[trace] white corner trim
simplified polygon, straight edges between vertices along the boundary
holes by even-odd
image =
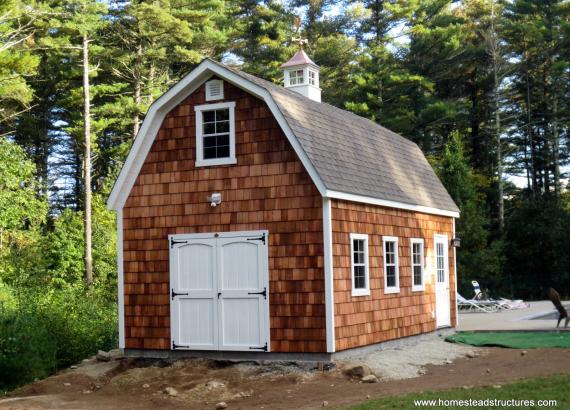
[[[425,259],[425,246],[423,238],[410,238],[410,262],[412,282],[412,292],[418,292],[425,291],[425,283],[426,277],[425,272],[426,268]],[[421,251],[420,256],[422,272],[421,273],[421,285],[416,285],[414,282],[414,275],[413,246],[415,244],[421,244]]]
[[[133,144],[110,195],[107,202],[107,208],[116,210],[123,207],[134,184],[147,155],[167,113],[174,108],[205,81],[215,75],[227,81],[259,98],[263,99],[269,108],[322,196],[325,196],[326,189],[319,175],[295,136],[282,113],[267,90],[247,80],[228,69],[211,61],[206,59],[191,72],[152,104],[144,120],[138,135]]]
[[[350,239],[350,248],[351,270],[351,296],[370,296],[369,271],[369,246],[368,235],[364,234],[350,233],[349,237]],[[354,260],[354,240],[364,240],[364,255],[365,261],[364,265],[365,269],[365,288],[355,288],[354,267],[355,269]]]
[[[236,164],[237,162],[235,151],[235,147],[236,143],[235,138],[235,108],[236,104],[233,100],[232,102],[218,103],[199,105],[194,107],[195,112],[196,114],[195,119],[196,156],[195,163],[195,167],[206,166]],[[218,110],[216,109],[229,109],[229,142],[230,148],[229,157],[206,159],[203,158],[203,120],[202,111]]]
[[[338,191],[327,190],[325,194],[327,197],[337,199],[368,204],[393,208],[407,210],[429,214],[459,218],[459,212],[451,211],[435,208],[417,205],[408,204],[399,202],[370,197],[359,195],[346,193]]]
[[[400,282],[399,278],[400,274],[399,269],[399,244],[398,237],[390,236],[382,236],[382,253],[383,257],[384,277],[384,294],[391,294],[400,292]],[[394,252],[395,280],[396,283],[395,286],[388,287],[387,282],[387,276],[386,245],[387,242],[395,242]]]
[[[123,254],[123,213],[122,209],[119,209],[116,214],[117,222],[117,271],[118,275],[117,279],[118,283],[118,319],[119,349],[125,349],[125,338],[124,315],[124,277]]]
[[[332,235],[332,221],[331,200],[328,198],[323,198],[323,232],[324,254],[324,268],[325,302],[326,336],[327,348],[327,352],[332,353],[336,351],[336,347],[334,315],[334,275],[333,258]]]
[[[457,256],[456,247],[453,247],[454,267],[454,283],[455,289],[453,289],[455,297],[454,299],[455,301],[456,324],[456,328],[460,327],[459,326],[459,315],[457,299],[457,291],[458,287],[457,278]],[[455,217],[452,222],[452,230],[453,238],[456,238],[456,222]],[[452,294],[450,289],[450,291],[450,297]]]

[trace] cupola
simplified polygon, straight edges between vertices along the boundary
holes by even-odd
[[[302,48],[288,61],[280,66],[284,71],[284,87],[307,97],[317,102],[321,102],[321,90],[319,86],[319,68],[308,56]]]

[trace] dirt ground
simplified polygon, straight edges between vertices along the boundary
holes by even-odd
[[[68,369],[44,380],[22,387],[0,402],[0,409],[91,409],[96,410],[153,409],[214,409],[217,402],[226,401],[229,409],[313,409],[322,407],[324,400],[333,408],[363,401],[367,398],[431,390],[443,390],[456,387],[498,385],[524,378],[570,372],[570,349],[532,349],[523,355],[520,350],[495,348],[471,349],[477,357],[463,356],[442,365],[426,365],[421,372],[426,374],[414,378],[402,380],[382,380],[374,385],[346,379],[339,368],[328,371],[308,370],[289,363],[271,364],[217,362],[200,359],[181,360],[171,363],[160,361],[125,359],[108,362],[86,361],[74,369]],[[163,392],[168,386],[177,390],[176,397]]]

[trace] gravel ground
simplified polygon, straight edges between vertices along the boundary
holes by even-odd
[[[468,352],[477,352],[479,349],[454,343],[445,342],[442,338],[435,335],[431,335],[428,337],[424,337],[395,346],[383,348],[383,349],[369,354],[360,359],[362,362],[367,364],[378,377],[385,380],[395,380],[413,378],[423,374],[425,366],[429,364],[438,365],[449,363],[455,359],[461,357],[465,357]]]

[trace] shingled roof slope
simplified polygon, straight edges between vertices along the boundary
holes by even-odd
[[[316,102],[290,90],[241,71],[216,63],[230,69],[241,77],[262,87],[269,92],[328,190],[370,197],[385,200],[458,212],[458,208],[426,159],[419,147],[411,141],[367,119],[325,103]]]

